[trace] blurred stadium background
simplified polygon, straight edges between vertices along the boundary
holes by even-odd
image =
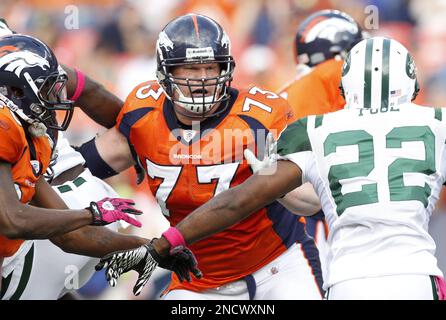
[[[371,28],[365,28],[370,34],[393,37],[404,44],[412,53],[418,68],[418,79],[421,85],[421,92],[416,103],[434,106],[446,106],[446,0],[250,0],[86,0],[1,0],[0,5],[0,17],[4,17],[15,31],[38,37],[52,47],[61,63],[77,67],[100,82],[123,99],[137,83],[155,78],[156,60],[154,56],[155,43],[158,33],[171,18],[190,12],[206,14],[219,22],[229,34],[233,47],[233,54],[237,63],[234,85],[243,86],[253,83],[275,91],[295,77],[295,63],[293,53],[293,41],[298,24],[307,16],[315,11],[323,9],[337,9],[347,12],[364,27],[370,27],[372,10],[378,9]],[[134,171],[130,170],[109,181],[122,196],[134,198],[140,208],[145,211],[143,229],[134,232],[149,237],[158,236],[167,225],[145,184],[136,187]],[[126,275],[120,282],[117,288],[109,289],[102,274],[98,274],[78,293],[85,299],[133,299],[131,288],[135,279],[135,274]],[[68,137],[73,144],[79,144],[104,131],[85,116],[80,110],[76,110],[75,117],[68,131]],[[437,241],[437,254],[441,268],[446,274],[446,216],[442,200],[431,222],[432,235]],[[161,290],[168,284],[168,273],[161,270],[155,274],[139,299],[157,299]]]

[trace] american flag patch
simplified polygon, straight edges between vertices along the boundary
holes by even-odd
[[[401,89],[397,89],[399,90],[391,90],[390,92],[390,96],[393,97],[397,97],[401,95]]]

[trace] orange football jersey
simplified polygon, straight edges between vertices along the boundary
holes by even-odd
[[[135,88],[126,101],[117,121],[117,129],[127,137],[135,149],[140,161],[146,167],[149,185],[169,222],[174,226],[194,210],[222,191],[240,184],[253,174],[243,155],[243,150],[248,147],[253,150],[261,150],[267,132],[272,132],[276,137],[286,126],[288,119],[292,117],[291,111],[287,102],[276,94],[255,87],[241,91],[230,89],[230,100],[227,108],[219,116],[211,117],[200,124],[200,128],[194,127],[182,127],[177,121],[171,101],[167,99],[159,85],[155,81],[144,83]],[[201,280],[194,279],[191,283],[180,283],[174,274],[170,289],[184,289],[199,291],[217,287],[242,278],[252,273],[273,260],[293,244],[307,239],[304,228],[298,217],[289,212],[277,202],[274,202],[239,223],[206,239],[197,242],[191,246],[204,276]]]
[[[313,68],[311,72],[303,77],[292,82],[283,89],[281,91],[280,95],[287,99],[293,110],[295,118],[299,119],[309,115],[318,115],[339,110],[343,108],[345,104],[345,100],[341,97],[339,86],[341,82],[341,77],[343,61],[334,59],[329,59]]]
[[[35,193],[35,184],[40,177],[46,170],[49,164],[51,155],[51,148],[47,137],[27,138],[24,131],[19,122],[11,112],[6,108],[0,106],[0,161],[10,163],[12,167],[12,176],[19,199],[23,203],[28,203],[33,197]],[[0,257],[7,257],[13,255],[19,248],[24,240],[12,240],[0,235]]]

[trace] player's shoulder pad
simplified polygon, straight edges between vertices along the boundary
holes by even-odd
[[[277,151],[281,156],[285,155],[305,151],[312,151],[311,143],[308,134],[308,117],[304,117],[294,122],[287,127],[281,134],[278,141],[277,146]]]
[[[0,148],[3,152],[7,152],[10,157],[16,153],[20,155],[21,151],[25,146],[25,134],[22,127],[21,123],[15,117],[6,107],[0,106]]]
[[[10,135],[19,137],[23,133],[22,125],[19,120],[9,109],[1,105],[0,106],[0,129],[7,132]]]
[[[293,116],[291,108],[287,100],[280,96],[278,93],[263,89],[257,86],[253,86],[245,90],[240,90],[238,97],[233,109],[233,112],[240,116],[247,116],[260,122],[267,128],[279,120],[284,119],[286,123]]]
[[[148,115],[152,115],[158,112],[162,112],[162,108],[165,100],[165,95],[163,90],[156,81],[148,81],[140,84],[134,88],[127,98],[117,118],[116,126],[121,133],[129,139],[130,139],[130,133],[137,123],[142,123],[139,121]]]
[[[156,80],[151,80],[142,83],[136,86],[127,97],[123,108],[125,113],[126,112],[141,108],[148,107],[156,109],[161,108],[163,104],[165,95],[163,90]]]
[[[278,94],[285,99],[287,99],[289,92],[291,89],[295,84],[297,80],[295,79],[293,79],[284,84],[282,87],[277,90]]]
[[[313,77],[310,77],[311,80],[319,79],[321,80],[330,82],[331,81],[337,81],[338,83],[338,78],[340,78],[342,73],[342,71],[343,61],[332,58],[318,65],[314,68]]]

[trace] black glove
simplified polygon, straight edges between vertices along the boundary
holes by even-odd
[[[165,269],[173,271],[178,277],[180,282],[186,281],[191,282],[192,280],[190,273],[191,273],[198,279],[202,278],[202,273],[197,267],[198,263],[194,255],[191,250],[187,248],[184,248],[172,255],[164,257],[159,256],[157,252],[153,250],[153,255],[154,259],[158,261],[158,266]]]
[[[197,267],[197,262],[192,252],[186,248],[182,249],[175,253],[166,257],[162,257],[157,253],[152,244],[154,238],[151,242],[136,249],[126,250],[111,253],[102,258],[95,268],[98,271],[105,267],[107,268],[106,275],[107,280],[113,288],[116,284],[118,279],[122,274],[132,270],[138,271],[139,277],[133,289],[134,295],[139,295],[142,289],[150,278],[154,270],[158,266],[170,270],[176,273],[180,281],[192,281],[189,272],[192,272],[196,278],[201,278],[201,272]]]

